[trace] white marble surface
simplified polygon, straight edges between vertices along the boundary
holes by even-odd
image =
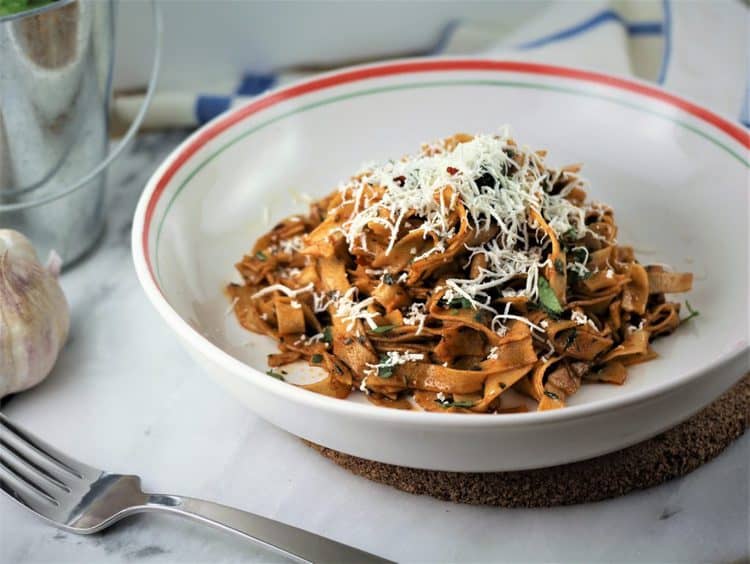
[[[101,245],[88,259],[65,274],[62,280],[73,310],[72,336],[53,374],[43,385],[3,403],[3,412],[78,458],[114,471],[140,474],[148,490],[204,497],[297,525],[398,561],[433,561],[496,562],[500,561],[737,562],[750,560],[749,527],[750,435],[745,435],[714,461],[683,478],[653,489],[606,502],[545,510],[509,510],[455,505],[404,493],[358,478],[332,464],[291,436],[258,419],[196,368],[142,295],[132,268],[129,246],[130,218],[142,186],[159,161],[182,139],[182,134],[154,134],[141,137],[127,156],[118,162],[110,178],[109,228]],[[3,496],[0,500],[0,563],[60,562],[271,562],[279,559],[227,534],[171,518],[153,515],[135,517],[99,536],[79,537],[50,528]]]

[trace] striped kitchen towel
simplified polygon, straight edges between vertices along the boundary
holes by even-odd
[[[689,97],[750,127],[750,40],[747,31],[749,13],[747,5],[737,0],[727,0],[702,3],[672,0],[594,0],[587,2],[562,2],[553,4],[531,21],[510,31],[500,22],[451,22],[435,47],[424,54],[434,56],[445,55],[478,56],[525,60],[582,67],[605,72],[633,76],[663,85],[671,90]],[[188,127],[198,126],[272,88],[309,76],[315,73],[286,71],[275,74],[247,73],[236,87],[213,93],[157,91],[143,125],[147,128]],[[143,96],[129,95],[115,97],[114,114],[119,121],[130,121],[137,111]]]

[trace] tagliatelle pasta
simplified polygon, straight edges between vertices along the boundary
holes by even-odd
[[[361,391],[376,406],[446,412],[504,413],[524,409],[505,400],[509,389],[533,399],[539,410],[560,408],[586,382],[624,383],[629,365],[653,359],[652,340],[675,330],[681,324],[680,304],[666,301],[664,294],[690,291],[693,275],[639,264],[631,247],[618,245],[612,209],[604,205],[587,202],[578,165],[556,168],[545,165],[546,152],[519,147],[507,133],[495,136],[458,134],[423,148],[417,155],[366,167],[332,194],[311,204],[309,213],[286,218],[259,239],[237,267],[245,283],[227,287],[237,318],[246,329],[275,338],[280,352],[268,357],[272,368],[303,360],[324,370],[325,378],[302,387],[340,399]]]

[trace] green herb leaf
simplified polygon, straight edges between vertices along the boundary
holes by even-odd
[[[575,247],[570,253],[576,263],[586,264],[588,258],[588,254],[586,250],[582,247]]]
[[[332,330],[331,326],[326,326],[323,331],[323,341],[327,343],[332,343]]]
[[[555,271],[559,274],[562,275],[565,273],[565,269],[562,261],[560,258],[556,258],[554,262]]]
[[[700,311],[693,309],[689,301],[686,301],[685,303],[687,310],[688,308],[689,315],[683,319],[682,318],[681,323],[684,323],[700,315]]]
[[[391,378],[393,374],[393,367],[391,366],[379,366],[378,369],[378,375],[380,378],[387,379]]]
[[[323,356],[320,354],[313,354],[311,358],[311,362],[315,364],[321,363],[323,359]]]
[[[455,298],[449,302],[449,307],[453,309],[467,309],[472,308],[471,301],[466,298],[462,297],[460,298]]]
[[[385,273],[382,280],[387,285],[391,285],[394,283],[394,279],[390,273]]]
[[[378,377],[386,379],[391,378],[393,374],[393,366],[387,365],[383,366],[383,364],[387,362],[388,358],[389,358],[387,354],[381,354],[379,358],[379,364],[382,366],[378,366]]]
[[[559,400],[559,397],[554,393],[546,390],[542,393],[544,393],[544,395],[554,400]]]
[[[576,229],[572,227],[562,234],[562,238],[567,240],[574,241],[578,239],[578,234]]]
[[[435,401],[443,407],[447,408],[451,407],[464,408],[470,408],[474,406],[475,402],[467,400],[461,401],[447,400],[442,400],[436,399]]]
[[[283,381],[284,379],[282,375],[276,372],[272,369],[271,369],[266,372],[267,376],[268,375],[279,380]]]
[[[257,251],[255,255],[256,258],[262,261],[266,261],[267,259],[267,255],[261,251]]]
[[[557,297],[551,287],[547,279],[542,276],[539,276],[538,281],[539,302],[543,309],[549,313],[556,316],[562,313],[563,309]]]
[[[0,17],[38,8],[45,5],[53,3],[58,0],[0,0]]]
[[[381,325],[372,330],[373,333],[380,334],[384,334],[389,332],[397,326],[393,325]]]

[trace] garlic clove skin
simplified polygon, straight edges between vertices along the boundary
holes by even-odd
[[[27,389],[41,382],[52,369],[68,335],[70,320],[69,307],[59,283],[54,263],[49,269],[41,265],[33,246],[27,238],[16,231],[0,229],[0,397]]]

